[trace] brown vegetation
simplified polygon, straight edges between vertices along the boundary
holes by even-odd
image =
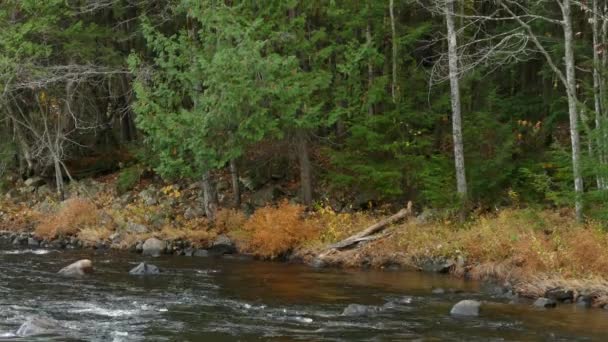
[[[318,238],[319,228],[310,222],[303,219],[304,207],[300,205],[295,205],[284,201],[275,206],[267,206],[257,210],[244,225],[241,234],[235,234],[238,242],[241,249],[245,251],[264,258],[272,259],[278,257],[308,241],[313,240]]]
[[[88,200],[81,198],[73,198],[64,202],[58,212],[49,216],[40,216],[39,223],[35,230],[36,236],[46,239],[52,239],[59,236],[69,236],[78,234],[80,230],[87,228],[96,227],[99,223],[99,216],[95,204]]]

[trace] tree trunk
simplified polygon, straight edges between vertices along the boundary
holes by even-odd
[[[598,0],[593,0],[593,16],[592,20],[593,50],[593,83],[595,118],[596,149],[598,162],[602,165],[604,164],[604,149],[601,131],[602,119],[601,119],[603,104],[601,88],[602,83],[600,71],[600,60],[598,52],[599,44],[599,12]],[[603,189],[605,186],[603,177],[600,172],[596,176],[597,189]]]
[[[391,91],[392,99],[393,103],[396,103],[396,98],[397,76],[397,40],[395,24],[394,7],[394,0],[390,0],[389,7],[391,25],[392,39],[392,82]]]
[[[368,76],[368,98],[367,96],[368,104],[368,113],[371,117],[374,113],[374,110],[372,102],[370,98],[371,91],[373,86],[373,82],[374,74],[372,61],[370,56],[368,60],[367,68]],[[368,19],[366,30],[366,43],[370,49],[372,45],[372,39],[370,19]],[[368,17],[372,14],[368,13]],[[368,12],[369,10],[369,3],[368,5]]]
[[[311,165],[309,157],[307,136],[305,130],[301,128],[296,129],[296,134],[297,152],[299,161],[302,202],[307,206],[310,206],[312,203],[312,182]]]
[[[465,170],[462,130],[461,107],[459,85],[459,77],[456,33],[454,25],[454,0],[447,0],[445,7],[445,14],[447,30],[449,69],[449,76],[451,93],[452,123],[454,151],[456,177],[457,183],[457,192],[463,205],[463,209],[467,199],[467,184]]]
[[[572,155],[573,173],[575,193],[575,208],[577,221],[581,222],[583,218],[583,204],[582,200],[583,188],[583,180],[581,171],[580,150],[580,138],[578,128],[578,118],[576,89],[575,66],[573,47],[573,35],[571,11],[571,7],[570,0],[563,0],[562,4],[564,40],[566,73],[568,105],[569,114]]]
[[[206,171],[203,175],[202,183],[203,189],[203,206],[207,217],[210,221],[214,221],[216,216],[217,211],[219,204],[217,190],[210,171]]]
[[[239,181],[239,177],[238,166],[236,160],[237,159],[231,159],[230,162],[231,179],[233,191],[234,201],[234,208],[239,209],[241,205],[241,194]]]
[[[53,155],[54,167],[55,172],[56,190],[58,196],[61,201],[65,200],[65,195],[63,178],[60,161],[58,160],[57,156]]]

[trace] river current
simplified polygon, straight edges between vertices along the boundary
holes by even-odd
[[[315,269],[302,265],[249,260],[237,257],[212,258],[192,257],[165,257],[147,260],[161,268],[161,275],[148,277],[129,276],[128,270],[144,260],[140,255],[118,252],[97,252],[89,250],[63,251],[16,249],[11,246],[0,247],[0,341],[312,341],[608,341],[608,311],[566,305],[550,310],[538,310],[525,303],[508,305],[508,299],[493,295],[474,282],[459,280],[447,276],[408,271],[390,271]],[[30,317],[44,317],[59,322],[55,333],[37,337],[19,337],[14,334],[21,324]],[[81,279],[64,278],[55,273],[64,266],[82,258],[92,259],[96,272]],[[458,318],[449,315],[450,307],[461,299],[476,299],[484,301],[480,317]],[[346,316],[341,313],[350,304],[360,304],[379,309],[360,316]],[[432,293],[436,288],[446,289],[444,294]]]

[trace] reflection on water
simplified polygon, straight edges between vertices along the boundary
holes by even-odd
[[[261,341],[354,341],[451,340],[456,341],[519,340],[603,340],[608,334],[608,312],[601,310],[587,310],[565,305],[554,310],[538,311],[527,305],[508,305],[506,300],[479,293],[478,284],[443,276],[412,272],[384,271],[316,270],[300,265],[228,259],[169,257],[150,260],[164,271],[162,275],[151,278],[131,277],[126,272],[141,260],[141,256],[121,253],[99,254],[89,251],[51,251],[14,250],[7,247],[0,250],[0,341],[19,340],[13,334],[22,322],[33,316],[49,317],[61,323],[55,335],[37,338],[41,341],[91,340],[96,341]],[[67,264],[82,258],[92,259],[96,267],[96,273],[84,279],[68,279],[57,276],[55,272]],[[473,319],[458,319],[448,316],[449,308],[459,300],[468,298],[485,300],[481,316]],[[384,308],[368,315],[356,317],[342,316],[343,308],[352,303]],[[431,294],[431,288],[456,289],[443,295]],[[411,303],[398,300],[411,295]]]

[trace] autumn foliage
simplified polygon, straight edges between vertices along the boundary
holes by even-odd
[[[81,229],[93,227],[99,223],[99,216],[95,204],[88,200],[80,198],[74,198],[65,201],[57,213],[47,216],[41,217],[35,231],[36,236],[47,239],[52,239],[61,236],[77,235]]]
[[[274,259],[300,246],[304,242],[316,239],[319,235],[319,231],[318,227],[310,222],[305,220],[303,216],[305,208],[300,205],[296,205],[283,201],[275,207],[273,206],[267,206],[256,211],[243,226],[243,235],[239,240],[242,249],[255,255],[265,258]]]

